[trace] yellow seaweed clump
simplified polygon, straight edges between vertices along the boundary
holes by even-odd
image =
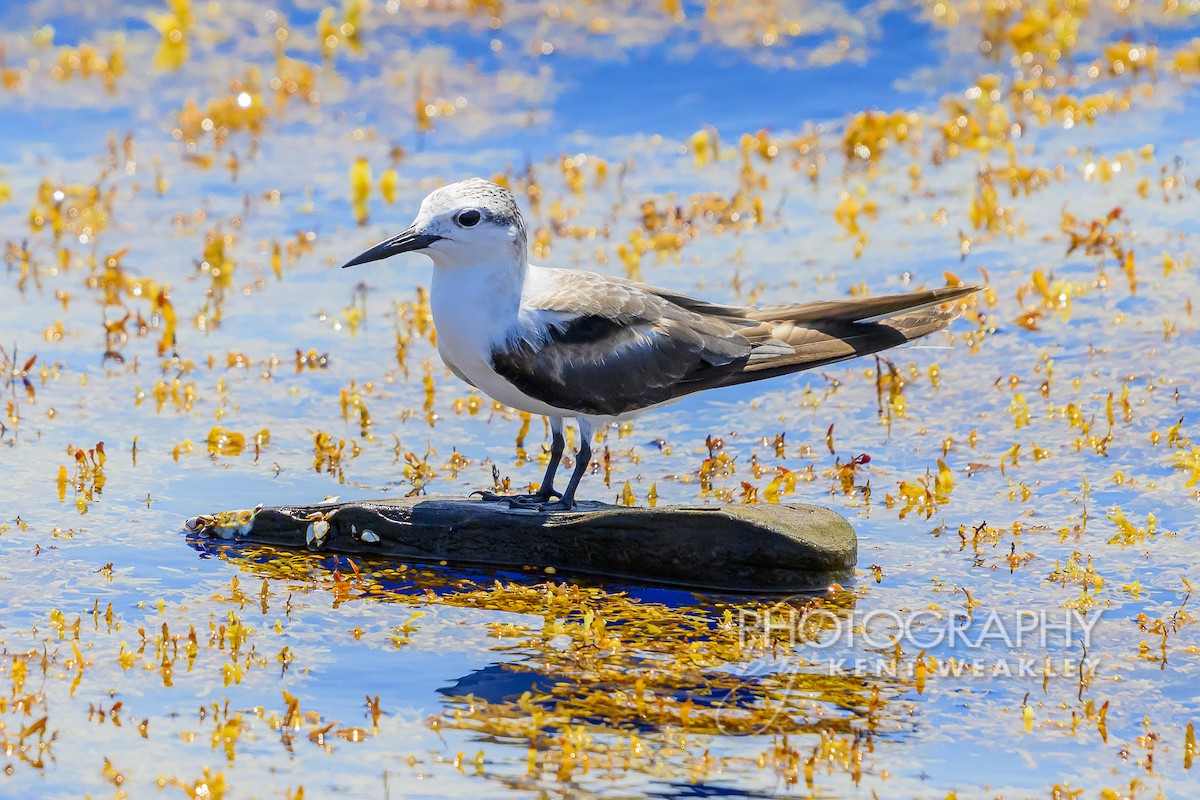
[[[889,114],[876,111],[865,111],[854,116],[846,126],[843,136],[843,149],[847,164],[866,163],[876,164],[893,145],[905,143],[919,131],[920,117],[916,112],[899,110]]]
[[[855,193],[843,192],[840,201],[833,211],[834,219],[845,231],[847,235],[853,237],[855,257],[860,257],[870,237],[859,223],[860,215],[873,219],[877,218],[878,208],[876,201],[866,198],[865,190],[861,185]]]
[[[244,434],[219,426],[214,426],[208,433],[206,440],[208,453],[213,456],[238,456],[243,452],[246,446],[246,439]]]
[[[149,21],[159,32],[162,37],[154,59],[154,67],[158,69],[179,70],[188,59],[189,49],[188,37],[194,25],[194,16],[191,6],[191,0],[168,0],[170,8],[166,14],[153,13],[148,16]]]
[[[343,438],[335,439],[328,433],[321,431],[315,431],[313,435],[314,445],[314,455],[313,470],[317,472],[326,472],[337,477],[339,483],[345,482],[342,460],[348,454],[351,459],[358,456],[361,450],[357,443],[353,441],[348,442]],[[348,443],[350,448],[346,450]]]
[[[116,191],[115,185],[104,189],[101,185],[59,184],[46,179],[39,185],[36,201],[29,211],[29,224],[32,231],[37,232],[49,227],[56,243],[61,239],[64,233],[76,237],[81,244],[91,243],[97,235],[107,227]]]
[[[245,131],[257,136],[263,131],[270,116],[270,110],[263,100],[261,75],[257,67],[250,67],[243,79],[233,78],[229,83],[230,93],[211,99],[202,107],[194,100],[189,98],[178,114],[176,128],[171,132],[174,139],[185,141],[192,161],[206,167],[211,166],[213,158],[196,155],[197,145],[204,138],[209,137],[214,148],[221,148],[232,133]]]
[[[360,225],[366,225],[369,220],[369,200],[371,192],[371,174],[369,162],[365,157],[359,157],[352,163],[349,173],[349,178],[351,189],[351,201],[356,222]]]
[[[1099,62],[1110,76],[1118,76],[1128,74],[1138,78],[1143,71],[1150,73],[1151,78],[1155,76],[1158,56],[1158,49],[1153,45],[1136,45],[1125,41],[1110,43],[1104,48],[1102,60]]]
[[[1047,67],[1054,67],[1071,54],[1078,40],[1079,26],[1089,14],[1089,0],[984,0],[982,11],[981,51],[999,61],[1006,49],[1026,63],[1032,62]]]
[[[1200,76],[1200,39],[1192,39],[1189,48],[1180,48],[1175,54],[1171,64],[1172,70],[1181,75]]]
[[[317,36],[323,60],[328,67],[332,67],[338,47],[346,46],[354,53],[362,53],[361,31],[363,14],[369,6],[368,0],[345,0],[342,10],[342,19],[340,23],[334,22],[338,12],[332,7],[322,9],[316,25]]]
[[[106,58],[94,44],[83,44],[76,48],[64,48],[60,53],[57,62],[50,70],[51,78],[62,81],[71,80],[77,75],[83,79],[99,76],[110,95],[116,91],[116,79],[125,73],[124,36],[117,35]]]

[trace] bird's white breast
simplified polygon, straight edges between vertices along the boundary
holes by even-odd
[[[437,337],[437,348],[442,359],[456,374],[494,399],[506,405],[535,414],[554,416],[575,416],[572,411],[553,407],[523,393],[494,371],[491,360],[492,351],[512,338],[537,336],[531,326],[537,323],[520,309],[520,286],[495,274],[494,270],[471,268],[435,269],[430,301]]]

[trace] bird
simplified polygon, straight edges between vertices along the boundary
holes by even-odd
[[[577,489],[591,462],[591,444],[596,428],[697,392],[777,377],[894,347],[945,328],[960,312],[949,303],[980,290],[973,286],[939,288],[894,295],[752,307],[714,303],[632,280],[582,270],[545,267],[529,263],[527,229],[513,193],[483,178],[473,178],[439,187],[425,197],[411,226],[344,263],[344,269],[412,251],[426,254],[434,263],[429,299],[440,357],[457,377],[508,407],[547,417],[552,435],[550,458],[537,492],[520,495],[480,494],[484,500],[507,502],[510,507],[552,512],[575,509]],[[553,486],[565,450],[564,419],[575,419],[581,437],[574,469],[562,493]]]

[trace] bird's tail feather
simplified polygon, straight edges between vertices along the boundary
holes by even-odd
[[[978,287],[929,290],[912,294],[784,307],[795,312],[766,318],[759,327],[763,337],[758,356],[753,353],[741,371],[725,375],[721,385],[734,385],[818,367],[857,356],[870,354],[906,343],[942,329],[960,314],[960,308],[942,304],[978,291]],[[810,314],[809,309],[820,306],[832,314]],[[792,352],[788,353],[780,345],[787,345]]]
[[[746,317],[758,321],[788,321],[798,323],[821,322],[869,322],[882,320],[955,300],[979,292],[980,286],[966,287],[947,287],[900,294],[832,301],[823,301],[781,306],[770,306],[753,309]]]

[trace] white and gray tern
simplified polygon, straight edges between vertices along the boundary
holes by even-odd
[[[574,508],[577,485],[589,467],[595,427],[698,391],[779,376],[894,347],[946,327],[958,312],[941,304],[977,291],[977,287],[935,289],[899,295],[751,308],[714,304],[629,280],[576,270],[540,267],[528,263],[526,227],[512,193],[478,177],[439,188],[426,196],[411,227],[345,263],[347,268],[409,251],[421,251],[435,262],[430,299],[440,357],[458,377],[502,403],[549,419],[553,436],[550,461],[537,493],[509,497],[483,492],[484,500],[506,500],[510,505],[545,510]],[[554,478],[564,450],[563,420],[575,417],[581,436],[575,468],[564,493],[554,490]]]

